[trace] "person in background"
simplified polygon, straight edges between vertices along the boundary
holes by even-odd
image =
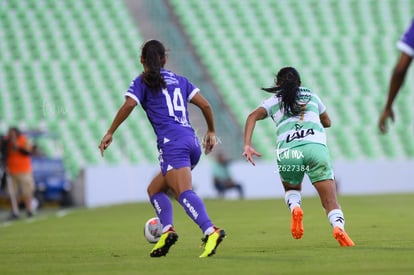
[[[231,175],[229,167],[230,160],[226,158],[223,152],[219,152],[216,157],[216,160],[213,164],[212,170],[213,176],[214,186],[218,193],[220,198],[224,198],[226,191],[234,189],[238,191],[240,200],[244,198],[244,193],[242,185],[234,181]]]
[[[104,136],[99,146],[102,155],[111,143],[113,135],[122,122],[130,115],[135,106],[140,105],[144,109],[157,137],[157,145],[159,152],[160,171],[153,179],[147,189],[150,200],[160,221],[163,226],[162,235],[150,253],[151,258],[165,256],[173,244],[177,241],[178,237],[173,225],[173,208],[168,193],[170,189],[189,217],[199,226],[204,235],[203,242],[204,250],[199,258],[204,258],[214,255],[218,246],[226,236],[225,230],[215,226],[209,217],[202,199],[193,191],[191,170],[196,166],[202,153],[200,143],[189,121],[187,103],[192,103],[200,109],[205,119],[207,126],[207,132],[203,139],[204,154],[209,154],[214,148],[217,142],[215,132],[214,119],[210,104],[201,94],[198,89],[186,78],[164,68],[167,59],[165,46],[159,40],[148,40],[142,47],[140,61],[144,68],[144,72],[134,79],[125,95],[125,101],[117,113],[110,127]]]
[[[253,156],[262,156],[251,145],[252,135],[257,121],[269,117],[274,121],[276,128],[276,154],[279,174],[285,191],[285,201],[291,213],[291,234],[296,239],[302,238],[304,231],[302,220],[304,214],[301,205],[301,199],[302,181],[306,172],[318,193],[323,207],[333,230],[333,236],[341,246],[354,246],[354,243],[345,231],[345,217],[337,200],[332,165],[326,141],[326,136],[324,128],[331,127],[331,121],[324,105],[318,96],[309,89],[301,86],[300,75],[294,67],[283,67],[276,75],[274,87],[263,88],[264,91],[275,94],[266,100],[247,117],[245,126],[244,139],[244,155],[247,161],[255,165]]]
[[[385,107],[380,117],[378,127],[382,133],[387,133],[387,127],[386,122],[389,118],[393,122],[395,118],[392,106],[403,84],[414,55],[414,19],[412,19],[411,23],[397,43],[397,48],[402,52],[399,56],[398,60],[393,70],[388,90],[388,95]]]
[[[16,201],[20,201],[20,197],[23,200],[28,218],[32,217],[34,213],[32,209],[32,201],[35,188],[34,180],[32,170],[31,159],[32,145],[26,136],[22,134],[17,127],[10,127],[6,137],[7,143],[6,167],[12,183],[13,190],[9,190],[10,194],[15,196]],[[11,215],[10,219],[16,219],[19,217],[18,208],[15,214],[16,209]]]

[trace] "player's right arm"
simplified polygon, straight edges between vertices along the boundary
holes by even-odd
[[[211,106],[210,105],[208,101],[198,92],[192,97],[192,98],[190,102],[195,105],[201,110],[206,122],[207,126],[207,132],[203,139],[203,146],[205,150],[205,154],[207,154],[211,152],[214,148],[217,143],[216,135],[215,134],[214,117]]]
[[[380,117],[379,124],[379,128],[382,133],[387,133],[386,121],[389,117],[394,122],[394,113],[392,107],[394,101],[405,79],[406,74],[410,65],[412,61],[412,57],[406,53],[402,52],[398,61],[393,71],[390,82],[388,93],[387,101],[384,109]]]
[[[382,133],[387,133],[387,127],[386,123],[389,118],[393,123],[394,119],[394,113],[392,107],[394,101],[403,84],[409,67],[412,61],[414,54],[414,18],[408,27],[397,43],[397,47],[401,52],[400,56],[393,70],[388,90],[387,102],[381,115],[379,120],[378,127]]]
[[[249,115],[246,120],[245,126],[244,137],[244,150],[243,155],[246,159],[248,161],[254,165],[255,165],[255,163],[253,159],[254,154],[255,155],[260,157],[262,155],[256,151],[251,145],[251,143],[254,127],[255,129],[256,121],[261,120],[267,117],[267,113],[266,109],[262,107],[259,107],[256,109],[251,113]]]
[[[125,101],[118,111],[110,127],[107,132],[102,139],[102,140],[99,146],[100,151],[102,156],[104,156],[104,152],[112,142],[112,137],[116,130],[129,115],[137,104],[137,102],[133,99],[132,98],[127,96]]]

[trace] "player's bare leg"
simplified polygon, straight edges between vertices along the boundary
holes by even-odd
[[[351,238],[347,234],[344,229],[345,225],[345,221],[343,213],[339,204],[337,200],[336,193],[336,188],[334,180],[329,179],[320,181],[314,183],[314,186],[318,192],[322,205],[324,208],[328,217],[329,221],[332,226],[334,230],[333,234],[335,239],[338,241],[341,246],[353,246],[355,245]]]

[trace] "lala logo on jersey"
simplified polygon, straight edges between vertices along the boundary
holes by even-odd
[[[312,128],[310,129],[303,129],[296,131],[293,133],[288,135],[286,139],[286,143],[288,143],[296,139],[301,139],[309,135],[313,135],[315,134],[313,129]]]

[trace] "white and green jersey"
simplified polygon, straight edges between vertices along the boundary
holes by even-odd
[[[288,115],[283,112],[283,105],[280,98],[275,95],[263,102],[261,106],[266,109],[268,117],[272,118],[276,125],[277,149],[278,154],[288,149],[309,143],[318,143],[326,145],[326,137],[324,129],[320,121],[320,115],[327,110],[325,106],[317,95],[307,88],[303,87],[300,87],[297,99],[297,103],[302,106],[302,111],[297,115]]]

